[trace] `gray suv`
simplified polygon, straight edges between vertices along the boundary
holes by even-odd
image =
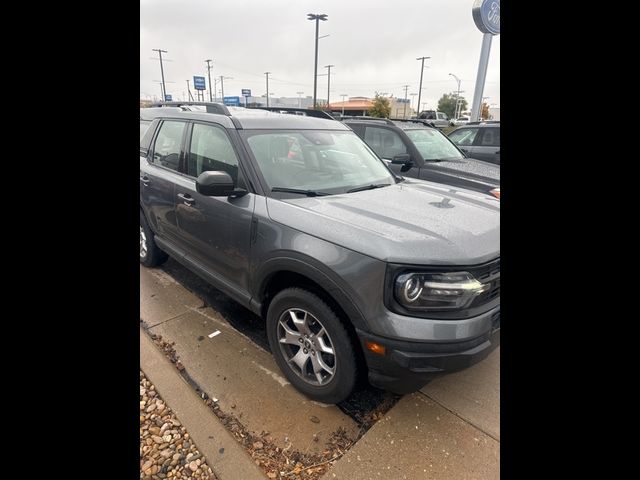
[[[338,403],[350,395],[360,378],[368,377],[371,384],[399,393],[414,391],[438,374],[467,367],[483,358],[500,342],[500,294],[499,200],[478,193],[414,179],[405,179],[393,173],[349,127],[338,121],[210,104],[205,113],[157,107],[140,144],[140,262],[151,268],[172,257],[265,320],[271,352],[286,378],[310,398],[327,403]]]

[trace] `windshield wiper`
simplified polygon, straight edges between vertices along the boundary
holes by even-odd
[[[379,188],[389,186],[389,184],[384,183],[386,184],[372,184],[360,187],[353,188],[347,191],[346,193],[350,193],[355,192],[367,190]]]
[[[302,194],[310,197],[331,195],[329,193],[310,190],[298,189],[282,187],[273,187],[270,192],[276,192],[291,193]]]

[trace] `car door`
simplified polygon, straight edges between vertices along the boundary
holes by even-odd
[[[473,158],[479,159],[500,165],[500,126],[496,127],[489,127],[481,128],[473,146]]]
[[[204,196],[196,191],[196,179],[203,171],[226,171],[234,181],[236,188],[247,188],[244,175],[239,165],[238,155],[225,128],[216,124],[194,122],[190,126],[187,136],[184,175],[177,181],[175,193],[176,213],[179,231],[188,258],[206,269],[208,273],[219,279],[222,284],[243,295],[249,290],[250,237],[251,223],[255,202],[255,196],[252,192],[238,198]]]
[[[418,177],[418,167],[414,166],[407,170],[402,164],[392,164],[391,161],[395,155],[410,153],[408,147],[398,133],[391,129],[381,126],[372,126],[366,125],[364,133],[364,141],[382,159],[393,172],[399,175],[414,177]]]
[[[455,130],[451,132],[448,136],[467,156],[474,158],[474,142],[478,134],[479,128],[477,127],[471,127],[469,128],[460,128]]]
[[[178,120],[165,120],[160,123],[149,148],[147,155],[140,158],[140,188],[141,204],[153,231],[158,235],[172,241],[176,241],[178,235],[174,199],[174,188],[176,181],[180,177],[179,170],[185,131],[186,131],[186,123]]]

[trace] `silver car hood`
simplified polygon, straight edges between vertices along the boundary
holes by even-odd
[[[487,195],[434,183],[411,179],[392,186],[352,193],[322,197],[306,197],[282,200],[267,198],[268,214],[273,221],[380,260],[389,262],[422,265],[470,265],[482,263],[500,257],[500,201]]]

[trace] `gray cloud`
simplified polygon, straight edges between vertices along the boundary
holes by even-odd
[[[306,13],[327,13],[328,21],[320,23],[320,35],[330,35],[319,42],[319,73],[326,73],[324,65],[333,64],[331,80],[331,101],[337,101],[342,93],[352,96],[373,96],[375,90],[404,97],[403,85],[410,84],[409,93],[418,92],[420,65],[416,57],[431,56],[424,73],[422,101],[433,108],[442,94],[453,91],[457,86],[449,72],[461,78],[465,97],[471,103],[477,71],[482,35],[473,22],[471,14],[472,0],[395,0],[391,1],[335,0],[253,0],[141,0],[140,51],[140,95],[160,95],[160,71],[154,48],[166,49],[165,78],[168,92],[180,99],[186,92],[186,80],[196,75],[206,75],[205,59],[213,58],[212,75],[234,77],[224,81],[225,95],[240,95],[240,88],[251,88],[254,95],[265,94],[265,71],[271,71],[269,90],[277,96],[297,96],[296,92],[303,91],[305,96],[313,94],[314,22],[306,20]],[[500,103],[500,35],[493,40],[484,96],[490,97],[489,103]],[[318,79],[318,98],[326,98],[327,76]]]

